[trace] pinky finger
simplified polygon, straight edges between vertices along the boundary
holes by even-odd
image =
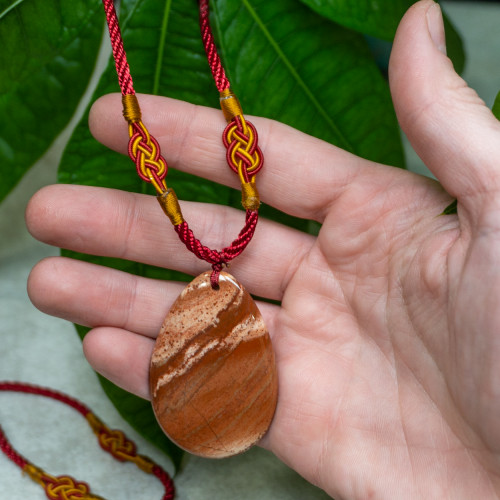
[[[122,329],[110,327],[99,327],[91,330],[85,337],[83,343],[84,354],[92,367],[100,374],[125,390],[145,399],[150,399],[150,393],[148,384],[150,359],[155,340]]]

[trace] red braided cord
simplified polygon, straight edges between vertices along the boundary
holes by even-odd
[[[163,485],[165,490],[164,497],[163,495],[162,500],[173,500],[175,496],[175,489],[173,481],[166,471],[161,467],[156,465],[153,469],[152,473],[153,473]]]
[[[35,386],[28,384],[22,384],[14,382],[0,382],[0,391],[20,392],[48,397],[62,402],[72,407],[84,416],[88,414],[90,410],[84,405],[78,401],[73,399],[66,395],[49,389]],[[23,468],[30,462],[14,450],[8,441],[3,431],[0,426],[0,448],[8,458],[9,458],[21,468]]]
[[[26,393],[47,397],[61,402],[73,408],[85,417],[91,410],[81,402],[57,391],[46,388],[24,383],[10,382],[0,382],[0,391],[6,391]]]
[[[200,26],[202,39],[209,64],[218,91],[221,92],[229,88],[230,84],[227,78],[216,48],[212,32],[209,21],[209,0],[200,0],[199,4],[200,10]]]
[[[103,0],[104,7],[109,31],[112,50],[118,76],[118,81],[123,95],[130,94],[135,94],[133,83],[123,44],[123,40],[121,34],[117,16],[113,1],[114,0]]]
[[[212,265],[213,271],[211,278],[212,287],[217,288],[219,275],[223,265],[225,265],[231,260],[241,254],[253,237],[258,220],[258,212],[253,210],[247,210],[246,215],[246,223],[236,239],[232,242],[230,246],[223,249],[221,251],[213,250],[205,246],[194,236],[193,232],[185,221],[174,227],[181,240],[191,252],[192,252],[199,258],[206,261]]]
[[[25,383],[13,382],[0,382],[0,391],[18,392],[42,396],[54,399],[68,405],[87,418],[92,415],[96,418],[88,407],[79,401],[65,394],[46,388]],[[173,500],[175,496],[175,489],[173,481],[167,472],[160,466],[150,461],[148,462],[153,465],[151,473],[159,479],[164,486],[165,492],[161,500]],[[0,450],[11,460],[23,470],[28,466],[31,465],[29,461],[17,452],[16,452],[7,439],[1,427],[0,428]],[[128,444],[132,446],[131,452],[135,458],[150,460],[143,456],[135,455],[135,444],[127,439]],[[43,475],[43,481],[47,484],[59,478],[53,478],[49,475]],[[123,461],[118,454],[103,447],[100,439],[99,442],[103,448],[119,460]],[[73,480],[68,476],[64,476],[70,480]],[[83,484],[87,487],[86,483],[76,483]],[[124,436],[120,431],[115,431],[120,433]]]
[[[6,437],[1,426],[0,427],[0,448],[3,453],[12,461],[22,469],[27,465],[28,461],[21,455],[16,452],[12,447]]]
[[[246,223],[237,238],[227,247],[220,251],[210,249],[202,244],[194,235],[186,221],[174,227],[181,240],[197,257],[210,263],[213,269],[211,280],[213,288],[217,288],[219,275],[223,265],[227,264],[230,260],[241,254],[253,237],[258,218],[257,210],[247,210]],[[134,94],[133,85],[115,9],[112,0],[103,0],[120,88],[123,94]],[[199,4],[200,12],[200,25],[202,38],[210,68],[219,92],[229,89],[230,85],[226,75],[216,48],[209,21],[209,0],[200,0]],[[129,142],[129,155],[136,164],[137,171],[140,177],[147,182],[151,182],[150,178],[141,171],[138,156],[134,153],[132,145],[138,136],[143,134],[137,125],[133,123],[134,133]],[[166,174],[166,168],[162,175],[158,175],[158,167],[153,164],[148,168],[148,173],[153,177],[156,184],[161,186]],[[236,124],[238,128],[238,139],[248,142],[248,138],[243,134],[240,122],[236,117],[235,121],[231,122],[230,126]],[[260,165],[252,171],[249,177],[246,168],[242,169],[245,181],[252,179],[263,164],[260,159]],[[160,149],[156,140],[150,135],[151,142],[157,149],[157,154],[154,159],[155,163],[161,156]],[[261,159],[262,155],[255,139],[255,144],[246,154],[253,155],[257,150]],[[237,159],[248,167],[248,158],[236,152]],[[225,143],[228,150],[228,161],[232,169],[236,169],[230,159],[232,150],[230,145]],[[141,145],[148,154],[152,151],[144,146],[145,141],[141,141]],[[257,133],[250,123],[252,129],[257,140]],[[232,143],[236,148],[236,139]]]

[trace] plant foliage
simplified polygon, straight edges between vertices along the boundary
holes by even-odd
[[[99,0],[32,0],[23,2],[11,0],[0,4],[0,114],[3,118],[0,124],[0,201],[5,197],[32,165],[44,152],[70,119],[86,87],[94,66],[102,32],[102,8]]]
[[[492,108],[493,113],[498,120],[500,120],[500,91],[497,95]]]

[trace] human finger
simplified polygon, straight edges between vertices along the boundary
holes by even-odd
[[[148,383],[149,377],[149,363],[154,346],[154,340],[145,336],[137,335],[127,330],[113,327],[99,327],[90,331],[83,340],[83,348],[85,356],[93,369],[118,386],[144,399],[150,399]]]
[[[322,222],[335,198],[359,176],[380,177],[382,170],[397,176],[403,173],[392,168],[379,166],[273,120],[256,117],[249,117],[258,130],[260,146],[264,154],[264,167],[257,176],[257,184],[262,200],[282,211],[298,217],[315,220]],[[220,138],[226,124],[220,111],[158,96],[138,95],[147,127],[160,143],[165,158],[170,166],[235,188],[239,187],[238,180],[226,163],[226,151]],[[112,94],[100,98],[92,108],[89,120],[90,128],[95,137],[105,145],[122,153],[126,153],[128,140],[127,128],[122,117],[120,95]],[[183,198],[182,192],[177,192],[179,198]]]
[[[182,290],[182,284],[143,278],[113,269],[62,257],[51,257],[42,260],[33,267],[28,279],[28,293],[31,301],[37,308],[46,313],[88,327],[109,325],[153,338],[157,335],[159,327],[173,302]]]
[[[28,281],[28,294],[34,305],[43,312],[87,327],[108,326],[121,329],[152,338],[156,337],[163,321],[174,302],[186,285],[182,283],[150,279],[89,263],[61,257],[50,257],[39,262],[31,271]],[[270,320],[274,313],[275,306],[264,303],[258,303],[262,314]]]
[[[398,117],[403,128],[416,151],[441,183],[448,193],[457,198],[469,212],[474,211],[478,193],[496,193],[500,187],[500,124],[478,96],[454,70],[451,62],[445,54],[445,37],[440,6],[432,0],[423,0],[413,5],[402,20],[396,36],[391,58],[389,71],[392,95]]]
[[[63,248],[94,255],[115,257],[176,270],[195,275],[207,270],[209,264],[200,260],[186,249],[153,197],[110,189],[81,186],[54,185],[42,189],[31,199],[26,211],[27,226],[33,236],[46,243]],[[304,256],[315,242],[314,237],[270,221],[261,220],[258,225],[253,239],[244,252],[230,268],[230,272],[243,282],[249,291],[263,297],[280,300],[287,281]],[[244,213],[239,210],[193,203],[183,203],[183,211],[197,237],[207,246],[219,249],[230,244],[236,238],[244,223]]]

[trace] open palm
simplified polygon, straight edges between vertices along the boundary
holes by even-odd
[[[265,303],[260,306],[273,340],[280,380],[278,407],[273,423],[262,443],[302,475],[338,499],[496,498],[500,488],[500,203],[500,124],[453,70],[449,61],[436,45],[442,44],[439,10],[430,0],[421,1],[409,10],[398,32],[391,61],[391,86],[398,117],[411,142],[441,183],[390,167],[370,163],[278,123],[255,118],[267,166],[260,175],[259,190],[264,201],[288,213],[322,223],[318,238],[262,220],[251,245],[230,269],[252,294],[282,301],[280,307]],[[154,281],[68,259],[52,258],[37,264],[29,279],[31,300],[43,311],[94,327],[83,342],[90,364],[115,383],[143,397],[148,397],[147,372],[155,335],[183,285]],[[79,186],[52,186],[39,191],[27,209],[27,225],[36,237],[51,244],[93,254],[111,255],[197,274],[207,267],[186,251],[172,230],[160,230],[167,223],[155,200],[147,196]],[[170,165],[233,186],[218,139],[223,124],[219,112],[161,98],[141,95],[140,102],[152,133],[158,138]],[[243,221],[240,211],[185,203],[182,211],[205,245],[221,248],[237,234]],[[91,129],[98,139],[114,149],[126,151],[126,135],[121,121],[119,96],[106,96],[95,105],[91,117]],[[440,215],[454,197],[458,198],[458,215]]]

